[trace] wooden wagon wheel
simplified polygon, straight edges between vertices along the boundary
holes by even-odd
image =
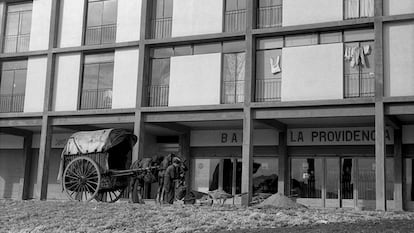
[[[120,198],[123,194],[125,190],[125,188],[119,188],[115,190],[105,190],[99,191],[95,197],[95,201],[96,200],[100,202],[106,202],[111,203],[115,202],[120,199]]]
[[[71,200],[74,200],[87,202],[91,200],[95,197],[98,192],[100,186],[101,178],[101,174],[97,163],[88,157],[83,156],[74,159],[68,164],[64,172],[63,177],[63,186],[66,193]]]

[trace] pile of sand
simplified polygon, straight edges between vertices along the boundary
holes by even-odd
[[[262,202],[257,205],[259,207],[266,207],[271,206],[269,207],[286,208],[290,209],[295,208],[305,208],[307,207],[303,205],[295,202],[295,201],[290,198],[278,193],[275,194],[269,197]]]

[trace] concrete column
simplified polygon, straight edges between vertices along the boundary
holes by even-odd
[[[37,184],[39,185],[38,194],[35,196],[41,200],[46,200],[47,198],[48,179],[49,175],[49,167],[51,148],[52,133],[52,128],[49,121],[48,116],[44,116],[42,120],[42,126],[40,138],[39,159],[38,163],[38,167]]]
[[[242,157],[242,184],[241,182],[242,193],[248,193],[242,196],[242,205],[247,206],[250,204],[252,198],[253,186],[253,142],[252,144],[253,138],[253,121],[251,117],[251,109],[248,110],[243,113],[245,114],[243,122],[243,134]]]
[[[402,151],[402,130],[397,128],[394,132],[394,210],[399,211],[403,211],[404,209],[404,200],[403,196],[404,192],[404,188],[403,175],[404,171]]]
[[[32,134],[31,134],[24,137],[24,163],[24,176],[22,194],[21,196],[22,200],[26,200],[30,198],[29,196],[30,190],[30,180],[32,157],[32,138],[33,138]]]
[[[375,107],[376,111],[375,120],[375,149],[376,179],[376,210],[380,210],[385,211],[386,209],[386,180],[385,173],[386,175],[385,164],[386,151],[385,136],[385,131],[384,108],[384,104],[376,102]]]
[[[287,143],[287,137],[286,132],[279,132],[279,162],[278,167],[279,165],[278,184],[278,192],[287,196],[289,195],[289,171],[288,164]]]

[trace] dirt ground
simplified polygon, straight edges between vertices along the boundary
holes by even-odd
[[[234,232],[378,232],[414,232],[414,212],[388,212],[360,211],[337,209],[287,209],[243,207],[229,206],[198,206],[177,204],[166,206],[132,204],[125,202],[111,204],[94,202],[84,203],[65,201],[22,201],[0,200],[0,232],[223,232],[227,231]]]

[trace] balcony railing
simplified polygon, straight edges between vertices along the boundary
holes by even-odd
[[[246,16],[247,12],[244,8],[243,10],[239,10],[229,11],[225,12],[225,32],[234,32],[241,31],[245,30],[246,26]]]
[[[278,79],[262,79],[256,80],[256,93],[255,98],[256,102],[266,102],[277,101],[281,101],[281,78],[276,78]]]
[[[277,5],[279,6],[262,7],[257,9],[257,28],[282,27],[282,5]]]
[[[369,17],[373,17],[374,15],[374,0],[344,0],[344,19],[351,19]]]
[[[155,107],[168,106],[169,86],[167,85],[149,85],[151,86],[147,86],[147,94],[148,106],[151,107]]]
[[[29,50],[30,36],[30,34],[26,34],[28,35],[9,36],[5,36],[4,47],[4,53],[11,53],[20,52],[24,52]]]
[[[220,101],[224,104],[244,103],[244,80],[239,80],[237,81],[225,81],[223,82],[222,101]]]
[[[89,27],[86,29],[85,42],[86,45],[94,45],[99,44],[114,43],[116,38],[116,24],[111,24],[113,25],[103,25],[99,26]]]
[[[4,113],[7,112],[23,112],[24,107],[24,103],[25,95],[23,94],[19,94],[21,95],[0,95],[0,112]]]
[[[166,38],[171,37],[172,29],[172,17],[168,17],[170,18],[165,18],[151,19],[151,38],[153,39],[162,38]]]
[[[375,94],[375,77],[376,76],[371,73],[360,73],[355,74],[349,74],[345,75],[345,98],[354,98],[369,97],[373,97]]]
[[[101,89],[95,90],[97,89],[93,90],[84,90],[82,91],[81,100],[81,104],[80,108],[81,110],[92,109],[110,109],[112,105],[112,89]]]

